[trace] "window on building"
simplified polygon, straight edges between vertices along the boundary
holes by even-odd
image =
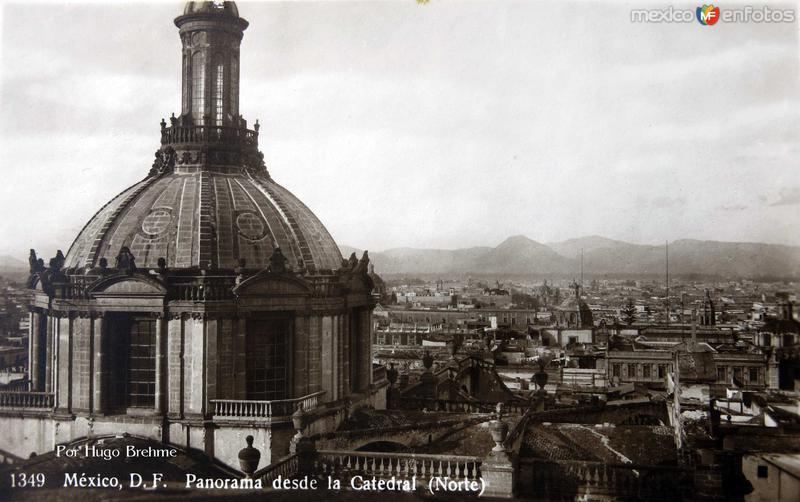
[[[649,364],[644,364],[643,367],[643,377],[646,378],[651,378],[651,365]]]
[[[568,345],[572,346],[578,343],[578,337],[576,336],[569,336],[568,339]]]
[[[621,375],[621,364],[613,364],[612,367],[612,376],[615,377],[619,378]]]
[[[718,383],[722,383],[726,382],[727,378],[726,367],[722,366],[718,366],[720,367],[717,367],[717,381]]]
[[[742,368],[740,367],[735,367],[733,370],[733,378],[741,383],[742,379]]]
[[[224,112],[224,67],[222,63],[217,63],[214,68],[215,75],[214,76],[214,90],[213,94],[214,98],[214,120],[216,126],[223,126]]]
[[[630,377],[635,378],[637,375],[637,371],[636,364],[628,364],[627,367],[627,373],[628,377]]]
[[[136,408],[153,408],[155,400],[155,321],[150,319],[135,319],[131,325],[128,364],[128,386],[129,406]]]
[[[661,379],[666,378],[666,377],[668,370],[668,366],[664,364],[659,364],[658,367],[658,378]]]
[[[205,56],[203,52],[197,52],[192,57],[192,103],[191,112],[197,124],[202,124],[205,113]]]
[[[246,391],[247,399],[260,400],[272,400],[285,399],[287,394],[287,365],[286,341],[291,334],[292,326],[292,319],[282,318],[256,319],[248,320],[245,340],[246,350],[245,368],[246,372]]]
[[[768,476],[768,466],[764,465],[758,465],[757,468],[757,477],[760,478],[767,478]]]
[[[238,115],[238,59],[235,55],[231,58],[230,75],[230,89],[228,94],[229,98],[229,111],[235,119]]]
[[[759,369],[756,367],[753,367],[749,368],[749,382],[752,383],[758,383],[759,379]]]

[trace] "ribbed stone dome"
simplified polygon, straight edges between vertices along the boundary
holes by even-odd
[[[245,259],[247,268],[266,267],[275,247],[280,247],[290,266],[296,269],[303,268],[312,273],[340,268],[342,259],[338,246],[316,216],[294,195],[265,175],[254,176],[245,172],[223,173],[208,171],[176,172],[147,178],[118,195],[103,207],[86,225],[73,243],[66,257],[65,267],[96,267],[104,256],[111,265],[123,247],[128,247],[134,256],[138,267],[156,268],[158,259],[164,257],[169,268],[235,268],[240,258]]]

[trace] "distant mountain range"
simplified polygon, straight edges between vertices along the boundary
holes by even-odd
[[[0,255],[0,269],[28,269],[29,267],[28,263],[12,256],[8,255]]]
[[[665,247],[633,244],[597,236],[582,237],[561,242],[543,244],[523,236],[512,236],[496,247],[480,247],[452,250],[397,248],[379,252],[369,252],[378,274],[437,274],[448,273],[471,274],[526,275],[571,275],[577,277],[580,273],[580,254],[583,249],[584,273],[592,275],[663,275],[665,270]],[[800,247],[770,244],[725,242],[684,239],[669,243],[669,272],[677,276],[695,274],[728,278],[781,278],[800,277]],[[340,246],[345,258],[355,251],[360,255],[361,250],[348,246]]]

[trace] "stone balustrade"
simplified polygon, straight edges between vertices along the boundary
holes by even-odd
[[[607,464],[600,462],[578,461],[552,461],[539,459],[523,458],[519,460],[517,487],[519,495],[529,496],[539,499],[575,499],[585,496],[609,496],[642,500],[681,500],[680,490],[686,478],[686,471],[677,467],[648,466],[629,464]]]
[[[257,471],[253,475],[253,479],[260,479],[265,487],[270,487],[273,481],[279,478],[288,479],[295,477],[299,474],[299,467],[298,454],[293,454],[277,462],[267,466]]]
[[[165,146],[167,145],[197,143],[221,143],[239,145],[249,147],[257,147],[258,143],[258,132],[250,129],[234,127],[202,125],[194,125],[186,126],[175,125],[163,128],[161,132],[161,144]]]
[[[401,397],[398,401],[398,408],[413,410],[426,409],[431,411],[435,411],[459,413],[492,413],[496,411],[498,402],[453,400],[430,398],[421,398]],[[525,413],[529,408],[531,404],[524,402],[517,402],[511,401],[503,404],[503,413]]]
[[[31,410],[38,410],[45,411],[52,410],[54,406],[54,394],[45,392],[34,392],[2,391],[0,394],[0,409]]]
[[[210,400],[214,420],[252,421],[259,420],[275,422],[280,421],[290,421],[293,413],[302,406],[303,410],[311,410],[317,408],[320,403],[320,398],[325,394],[324,390],[305,396],[291,399],[267,401],[259,400],[241,400],[219,399]]]
[[[405,453],[395,453],[321,450],[316,452],[313,471],[320,475],[344,479],[357,475],[382,479],[393,478],[403,480],[415,478],[423,487],[431,477],[447,477],[451,479],[472,481],[480,478],[481,459],[476,457],[449,455],[436,455]]]
[[[225,300],[233,299],[234,296],[232,290],[235,284],[233,277],[205,277],[193,279],[188,281],[174,282],[170,284],[170,296],[178,300],[191,301],[202,301]]]

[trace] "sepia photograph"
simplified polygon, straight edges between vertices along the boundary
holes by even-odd
[[[635,501],[800,501],[800,1],[706,3],[663,0],[241,0],[0,0],[0,467],[0,501],[276,501],[321,500],[402,502],[426,500]]]

